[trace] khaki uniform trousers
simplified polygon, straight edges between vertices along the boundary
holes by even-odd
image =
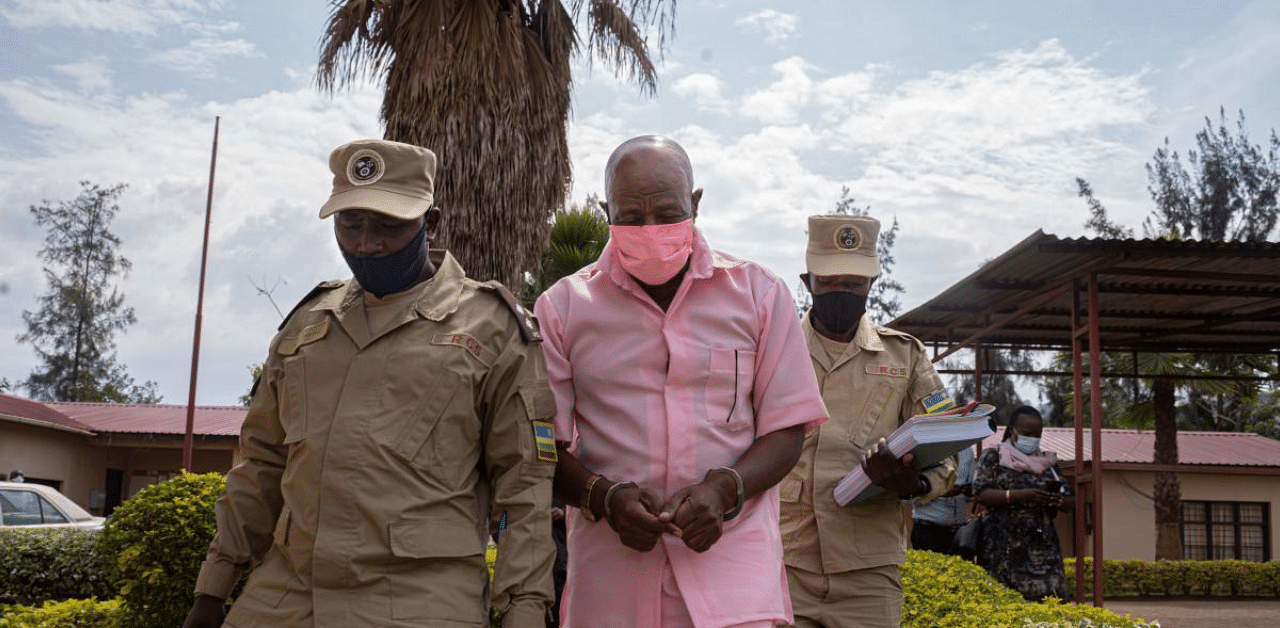
[[[896,628],[900,626],[903,603],[903,594],[898,565],[886,565],[878,567],[847,571],[829,575],[819,574],[788,566],[786,570],[795,619],[794,628]]]

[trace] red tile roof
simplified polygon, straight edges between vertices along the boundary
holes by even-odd
[[[94,432],[107,433],[185,434],[187,405],[160,404],[150,405],[128,404],[50,402],[46,405],[89,427]],[[194,434],[206,436],[237,436],[244,420],[247,409],[239,406],[196,406],[194,416]]]
[[[1263,466],[1280,467],[1280,441],[1249,433],[1178,431],[1178,464],[1191,465]],[[1102,448],[1105,463],[1153,463],[1154,431],[1102,429]],[[1074,428],[1044,427],[1041,448],[1056,452],[1061,461],[1075,461]],[[1083,460],[1092,461],[1090,433],[1087,427],[1084,432]],[[998,446],[1004,429],[1003,427],[983,442],[983,448]]]
[[[90,427],[75,420],[63,413],[40,402],[20,397],[0,393],[0,417],[15,419],[25,422],[44,423],[71,429],[85,431],[92,431]]]

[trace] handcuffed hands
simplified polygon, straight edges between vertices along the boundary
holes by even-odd
[[[736,503],[736,485],[722,474],[711,474],[701,482],[677,491],[662,509],[658,520],[672,523],[678,530],[675,535],[682,539],[686,546],[700,553],[705,551],[721,538],[726,499]]]
[[[647,489],[630,487],[617,490],[611,497],[608,507],[612,515],[608,523],[618,534],[621,541],[625,546],[640,552],[647,552],[652,550],[661,534],[666,533],[679,534],[680,530],[669,521],[660,521],[661,504],[656,495]]]

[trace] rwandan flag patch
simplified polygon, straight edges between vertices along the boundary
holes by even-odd
[[[537,449],[537,455],[539,460],[550,462],[557,462],[558,458],[557,453],[554,434],[554,427],[551,422],[545,421],[532,421]]]
[[[955,402],[944,390],[926,398],[922,402],[925,408],[925,412],[930,414],[946,410],[955,406]]]

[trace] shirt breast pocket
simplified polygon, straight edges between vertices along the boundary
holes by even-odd
[[[389,413],[391,419],[378,428],[376,438],[402,460],[420,471],[437,477],[452,485],[459,484],[474,466],[479,447],[479,420],[470,406],[470,382],[459,374],[446,370],[440,370],[433,383],[415,403],[401,411]]]
[[[704,416],[707,422],[730,431],[739,431],[754,428],[754,412],[752,396],[754,379],[755,352],[747,350],[714,348],[710,350],[707,379],[703,389],[704,397]]]
[[[296,335],[283,338],[277,346],[277,353],[281,358],[281,367],[276,371],[278,415],[285,434],[283,444],[293,444],[305,439],[307,430],[308,396],[305,362],[306,357],[316,345],[312,345],[326,336],[329,327],[327,318],[306,327]]]

